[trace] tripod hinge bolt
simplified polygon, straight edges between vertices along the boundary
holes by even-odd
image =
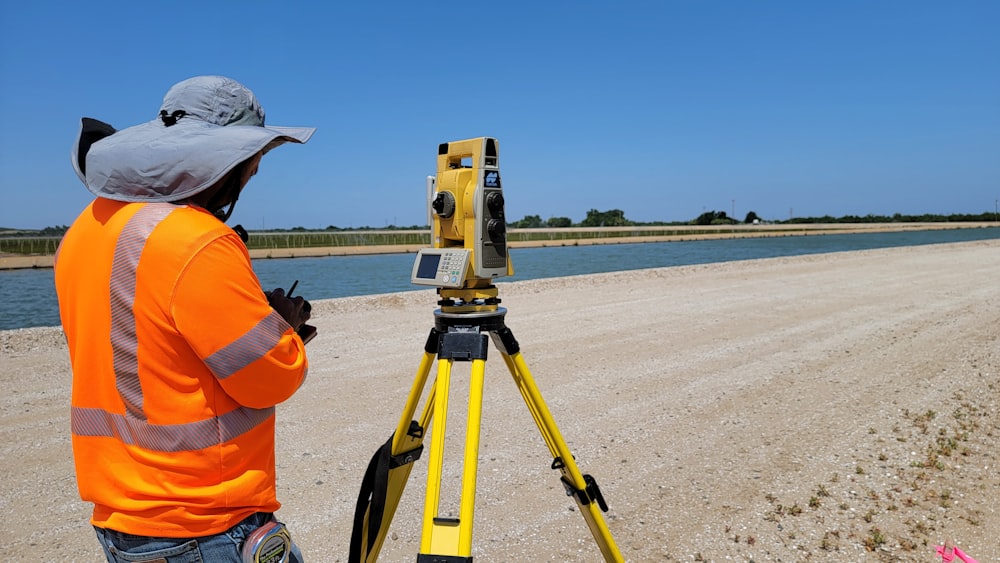
[[[401,467],[412,463],[420,458],[424,447],[421,445],[414,449],[394,456],[390,456],[390,469]]]

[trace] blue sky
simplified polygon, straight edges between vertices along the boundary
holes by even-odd
[[[155,118],[164,92],[174,83],[197,74],[223,74],[243,82],[258,95],[271,124],[315,126],[319,130],[306,146],[286,145],[268,154],[230,219],[249,228],[412,225],[426,223],[425,177],[434,174],[438,143],[482,136],[497,137],[509,219],[535,215],[583,220],[588,209],[620,209],[633,221],[687,221],[710,209],[780,220],[795,216],[993,212],[1000,187],[1000,1],[747,1],[489,2],[188,2],[61,2],[0,0],[0,109],[0,226],[30,228],[69,224],[91,198],[70,167],[69,154],[82,115],[97,118],[122,128]]]

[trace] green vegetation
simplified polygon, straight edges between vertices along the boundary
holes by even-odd
[[[545,221],[538,215],[528,215],[519,221],[507,224],[511,228],[563,228],[572,227],[573,223],[571,219],[567,217],[552,217]]]
[[[631,226],[640,224],[626,219],[624,211],[617,209],[602,211],[592,209],[587,212],[585,219],[579,223],[574,223],[569,217],[553,217],[543,221],[539,215],[527,215],[521,220],[507,223],[509,228],[558,228],[581,227],[610,227]]]
[[[419,230],[397,230],[345,231],[337,230],[315,231],[297,230],[285,231],[251,232],[247,245],[251,249],[272,249],[297,248],[372,246],[395,245],[414,245],[427,246],[431,245],[429,229]]]
[[[581,222],[575,224],[569,217],[554,217],[544,220],[538,215],[527,215],[523,219],[508,223],[508,240],[513,243],[539,241],[562,241],[633,237],[662,237],[692,235],[691,226],[706,227],[719,226],[718,230],[700,228],[696,235],[729,234],[733,226],[766,223],[772,226],[787,226],[790,232],[799,230],[803,224],[837,224],[997,222],[997,214],[990,212],[979,214],[926,215],[859,216],[799,218],[782,221],[766,221],[751,210],[741,222],[730,217],[723,211],[706,211],[694,219],[684,222],[637,222],[628,219],[620,208],[603,211],[591,208]],[[324,229],[307,229],[303,227],[250,232],[248,247],[254,249],[378,246],[386,245],[427,246],[431,244],[429,229],[427,225],[347,228],[330,225]],[[68,226],[62,225],[36,230],[19,230],[0,227],[0,254],[53,255]]]
[[[56,237],[44,237],[31,234],[20,234],[13,236],[8,235],[0,236],[0,254],[41,255],[50,255],[55,254],[62,236]]]
[[[421,230],[397,231],[287,231],[251,232],[247,248],[256,249],[312,248],[321,247],[377,246],[391,245],[429,246],[431,242],[429,228]],[[600,227],[578,227],[558,229],[542,227],[535,230],[528,228],[507,231],[508,242],[514,243],[540,241],[575,241],[612,238],[681,236],[693,234],[691,230],[682,226],[674,229],[657,226],[642,227],[635,226],[631,228],[610,230]],[[697,235],[726,234],[732,231],[727,229],[698,230]]]

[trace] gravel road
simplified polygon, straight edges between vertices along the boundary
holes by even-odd
[[[605,519],[618,546],[628,561],[935,561],[933,546],[950,538],[979,561],[1000,561],[1000,459],[1000,240],[667,268],[498,284],[510,327],[548,405],[582,471],[595,476],[610,507]],[[278,411],[279,512],[310,562],[346,561],[356,496],[368,458],[394,429],[419,362],[437,302],[433,290],[314,302],[318,338],[309,345],[311,372],[302,389]],[[6,561],[100,561],[100,550],[87,521],[91,509],[77,498],[68,434],[70,375],[65,346],[59,328],[0,331],[2,507],[8,517],[0,557]],[[477,561],[599,561],[601,556],[573,501],[565,495],[547,448],[495,348],[487,363],[473,549]],[[426,478],[426,458],[416,464],[381,556],[383,561],[413,561],[418,551]],[[462,446],[467,364],[456,363],[446,444]],[[445,467],[443,512],[458,508],[452,492],[462,469],[450,457]]]

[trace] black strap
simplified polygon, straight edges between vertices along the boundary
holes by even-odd
[[[222,222],[226,222],[232,214],[242,190],[243,186],[242,182],[243,176],[249,161],[243,161],[238,164],[222,179],[223,185],[211,198],[206,204],[206,208]]]
[[[245,245],[248,243],[249,237],[249,233],[241,224],[238,224],[232,227],[232,229],[239,237]],[[305,303],[308,304],[308,302]]]
[[[380,531],[386,500],[391,457],[391,451],[393,439],[391,435],[387,442],[377,449],[370,461],[363,480],[357,501],[348,562],[353,563],[361,563],[361,545],[366,513],[368,514],[368,535],[364,539],[367,546],[366,553],[370,553]]]

